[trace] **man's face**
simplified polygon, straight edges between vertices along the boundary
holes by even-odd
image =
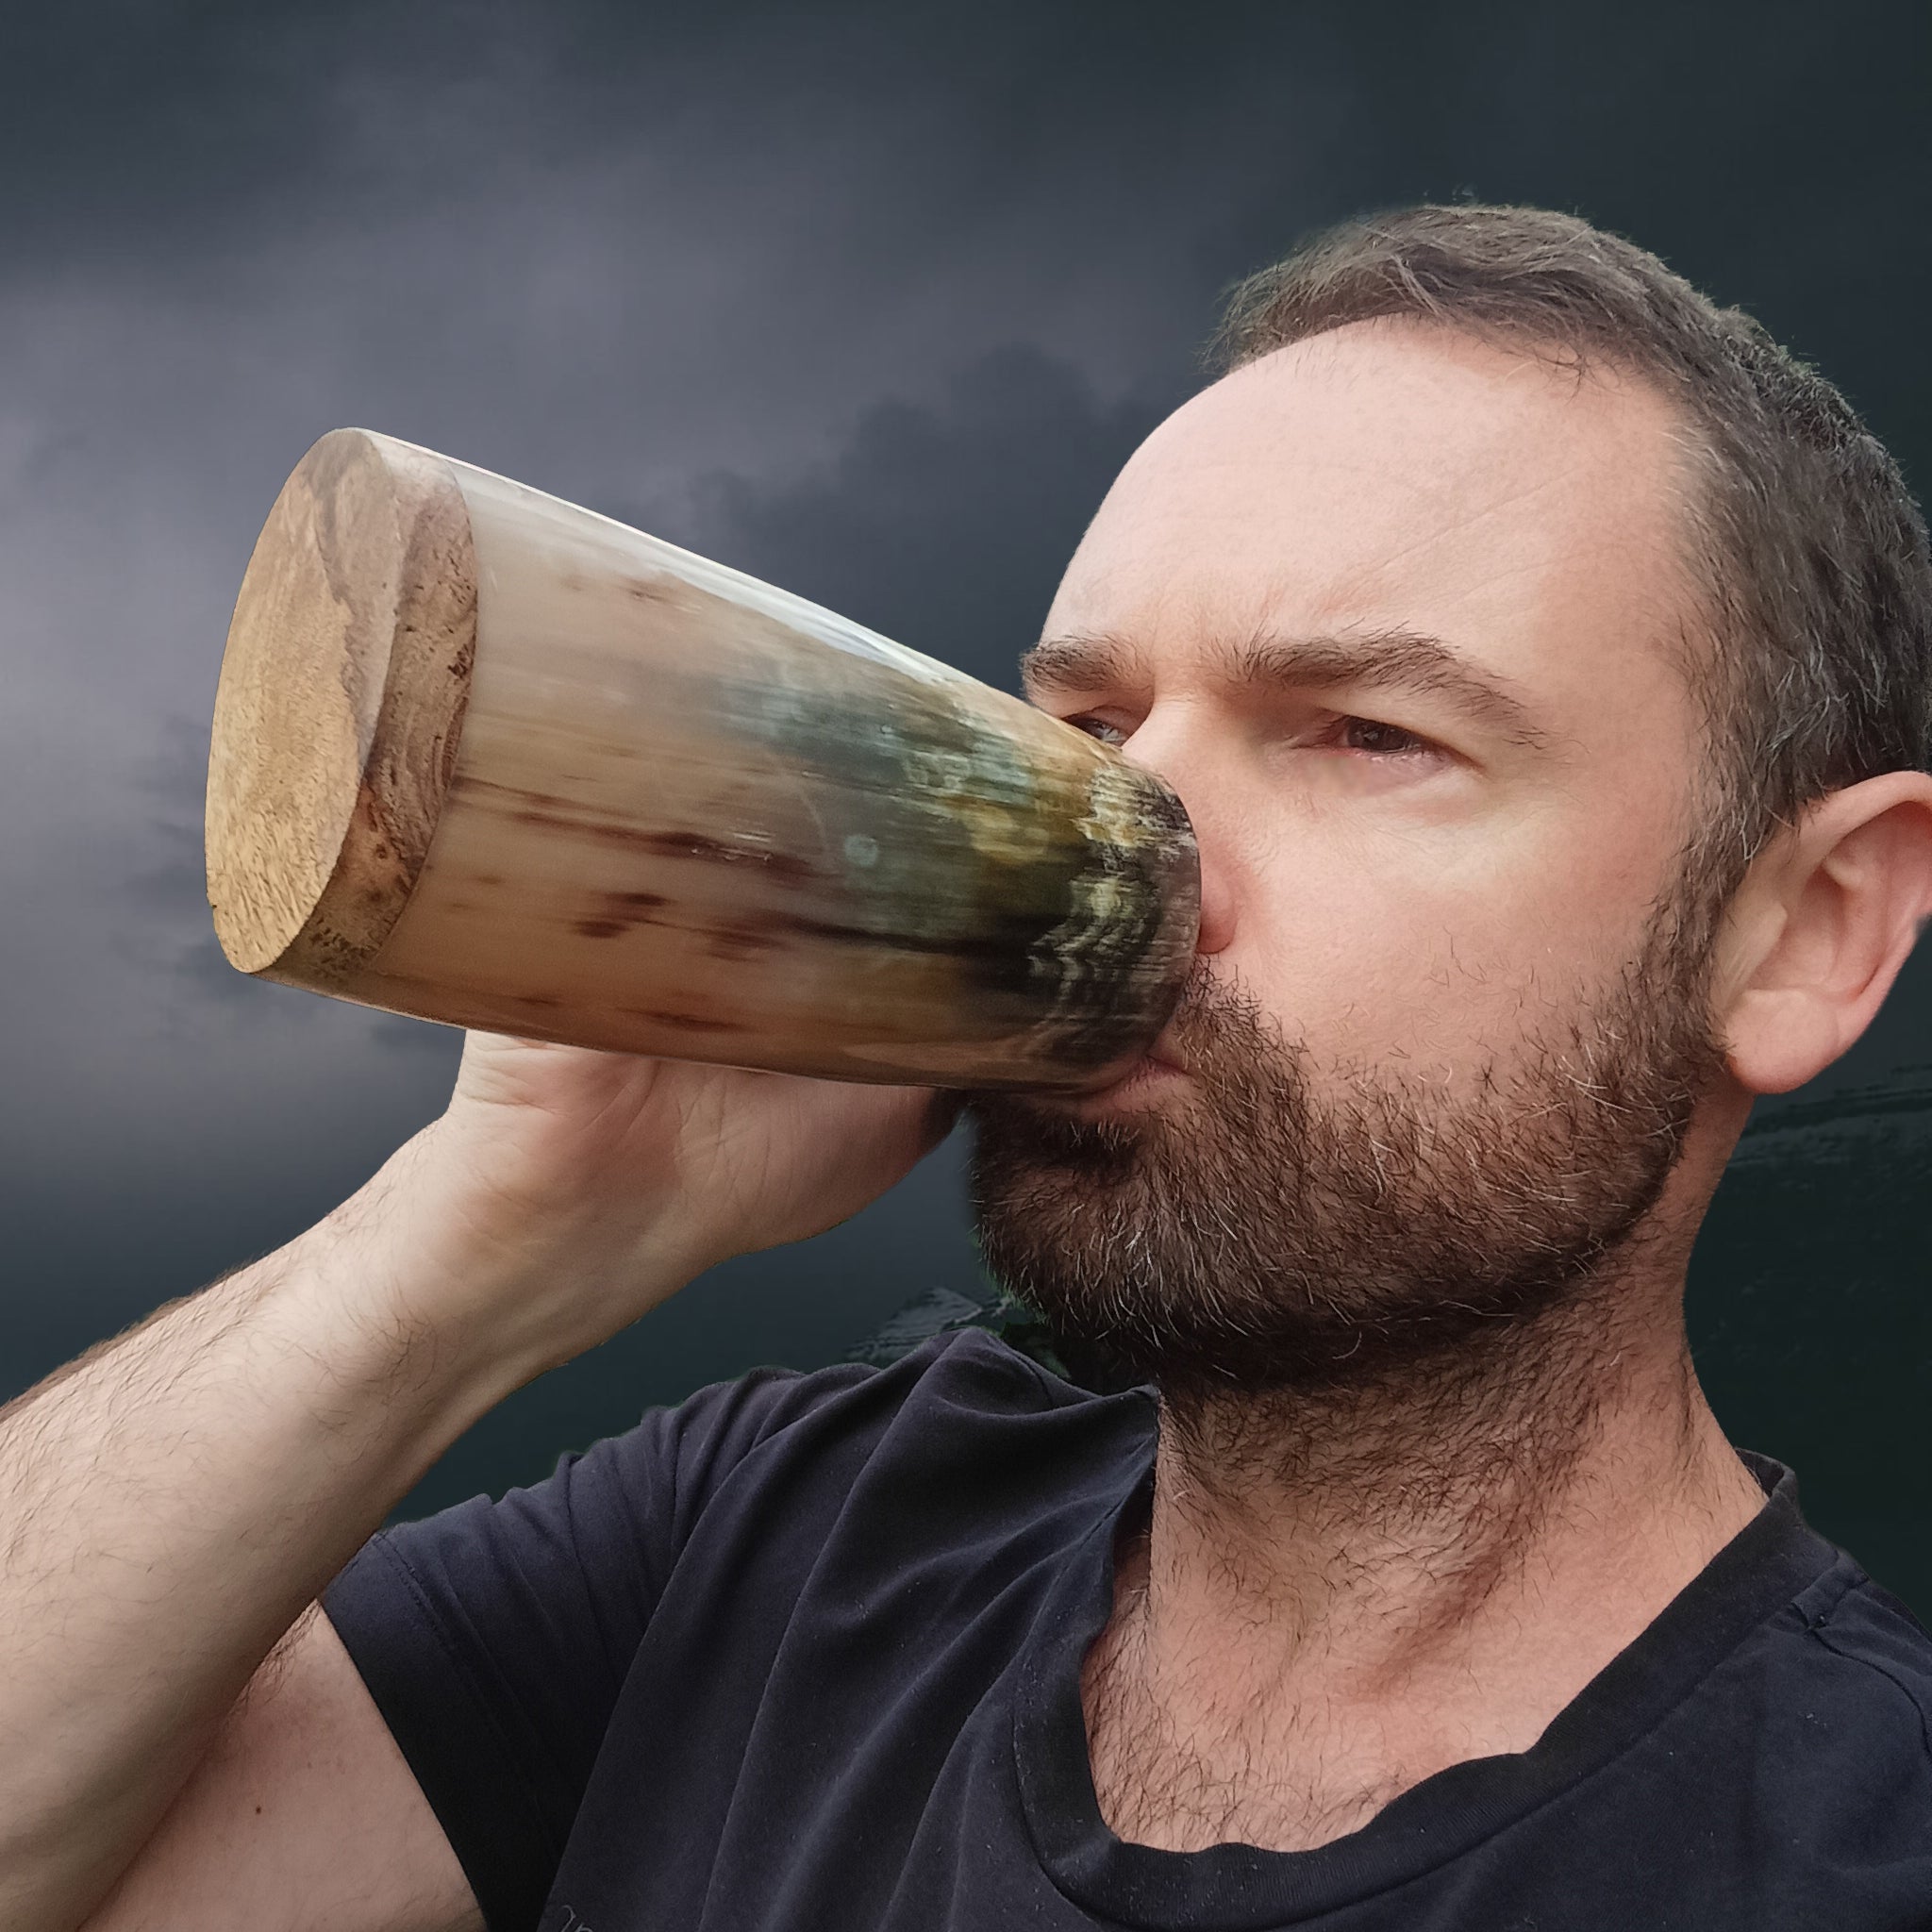
[[[1653,1207],[1677,1156],[1693,1100],[1722,1064],[1705,1019],[1702,946],[1687,943],[1682,857],[1696,818],[1701,721],[1678,663],[1695,608],[1682,561],[1684,464],[1666,404],[1640,383],[1572,373],[1442,330],[1368,324],[1279,351],[1217,383],[1163,425],[1126,465],[1073,560],[1027,673],[1035,700],[1164,774],[1187,804],[1202,845],[1204,899],[1198,978],[1149,1066],[1083,1100],[981,1099],[974,1194],[993,1267],[1066,1327],[1151,1374],[1257,1387],[1343,1378],[1550,1302],[1586,1278]]]

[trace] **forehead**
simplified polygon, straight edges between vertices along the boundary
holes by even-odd
[[[1664,683],[1690,595],[1682,558],[1686,466],[1675,417],[1663,398],[1643,382],[1597,369],[1588,375],[1442,328],[1377,323],[1349,326],[1274,352],[1218,381],[1161,425],[1128,462],[1091,525],[1055,603],[1048,632],[1126,637],[1162,670],[1257,634],[1326,635],[1407,629],[1433,635],[1553,701],[1588,703],[1608,686]]]

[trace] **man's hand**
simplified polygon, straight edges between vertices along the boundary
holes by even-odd
[[[560,1243],[573,1264],[563,1274],[533,1265],[518,1282],[516,1308],[507,1310],[506,1345],[536,1324],[543,1368],[603,1340],[715,1261],[809,1237],[841,1223],[895,1183],[949,1131],[958,1108],[952,1097],[919,1089],[871,1087],[624,1056],[471,1034],[448,1111],[420,1141],[419,1184],[440,1215],[458,1218],[476,1239],[536,1256]]]
[[[718,1259],[812,1234],[844,1218],[896,1181],[947,1129],[952,1107],[926,1091],[853,1087],[472,1037],[450,1107],[341,1208],[277,1253],[155,1317],[0,1411],[0,1924],[70,1932],[120,1883],[103,1924],[230,1925],[224,1875],[246,1845],[257,1874],[298,1873],[280,1927],[470,1924],[472,1904],[398,1756],[322,1631],[277,1661],[283,1682],[222,1724],[275,1642],[451,1440],[522,1382],[608,1337]],[[358,1804],[392,1821],[391,1864],[320,1855],[308,1841],[357,1810],[336,1801],[352,1783]],[[291,1765],[308,1781],[285,1804],[267,1789]],[[247,1924],[266,1924],[251,1888]]]

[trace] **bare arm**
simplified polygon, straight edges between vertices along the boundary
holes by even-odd
[[[154,1318],[0,1411],[0,1924],[28,1932],[75,1932],[127,1874],[101,1926],[224,1925],[231,1845],[243,1842],[277,1905],[234,1922],[291,1931],[464,1924],[449,1851],[378,1722],[327,1627],[309,1625],[223,1729],[270,1650],[450,1441],[511,1390],[632,1321],[713,1260],[830,1226],[898,1177],[937,1137],[929,1097],[472,1039],[452,1108],[334,1214],[277,1253]],[[331,1822],[407,1785],[383,1818],[392,1869],[345,1859]],[[298,1874],[335,1848],[370,1890],[358,1903],[304,1891]]]
[[[5,1498],[7,1568],[0,1575],[0,1924],[64,1932],[97,1902],[175,1799],[268,1651],[449,1440],[515,1380],[517,1370],[465,1356],[367,1291],[395,1268],[383,1250],[384,1208],[403,1184],[388,1170],[362,1195],[286,1249],[159,1315],[12,1407],[0,1421],[0,1496]],[[197,1899],[223,1895],[219,1867],[203,1867]]]
[[[322,1924],[336,1932],[481,1932],[482,1915],[447,1840],[326,1617],[315,1608],[305,1615],[261,1668],[129,1872],[86,1925],[89,1932],[293,1932]]]

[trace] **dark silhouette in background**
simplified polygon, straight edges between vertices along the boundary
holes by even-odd
[[[1361,208],[1460,193],[1571,208],[1653,248],[1716,298],[1743,305],[1840,383],[1923,491],[1932,472],[1932,383],[1923,342],[1932,287],[1932,161],[1923,136],[1932,24],[1916,0],[1562,9],[1519,4],[892,8],[442,4],[119,5],[11,13],[0,33],[0,972],[8,994],[0,1143],[0,1393],[314,1220],[441,1104],[456,1037],[242,980],[219,960],[201,895],[198,815],[208,718],[229,602],[267,503],[313,436],[356,422],[429,443],[688,542],[1008,686],[1087,515],[1138,437],[1192,385],[1220,290],[1311,226]],[[1691,1324],[1710,1396],[1734,1438],[1799,1468],[1808,1514],[1924,1612],[1932,1607],[1932,1539],[1917,1479],[1932,1426],[1926,1180],[1932,1176],[1932,974],[1923,954],[1865,1041],[1813,1090],[1764,1106],[1717,1201],[1693,1268]],[[557,1454],[758,1359],[813,1366],[864,1346],[904,1302],[934,1291],[985,1299],[951,1148],[874,1209],[813,1244],[729,1265],[610,1345],[526,1391],[471,1434],[418,1491],[418,1508],[541,1474]],[[961,1313],[941,1296],[903,1331]]]

